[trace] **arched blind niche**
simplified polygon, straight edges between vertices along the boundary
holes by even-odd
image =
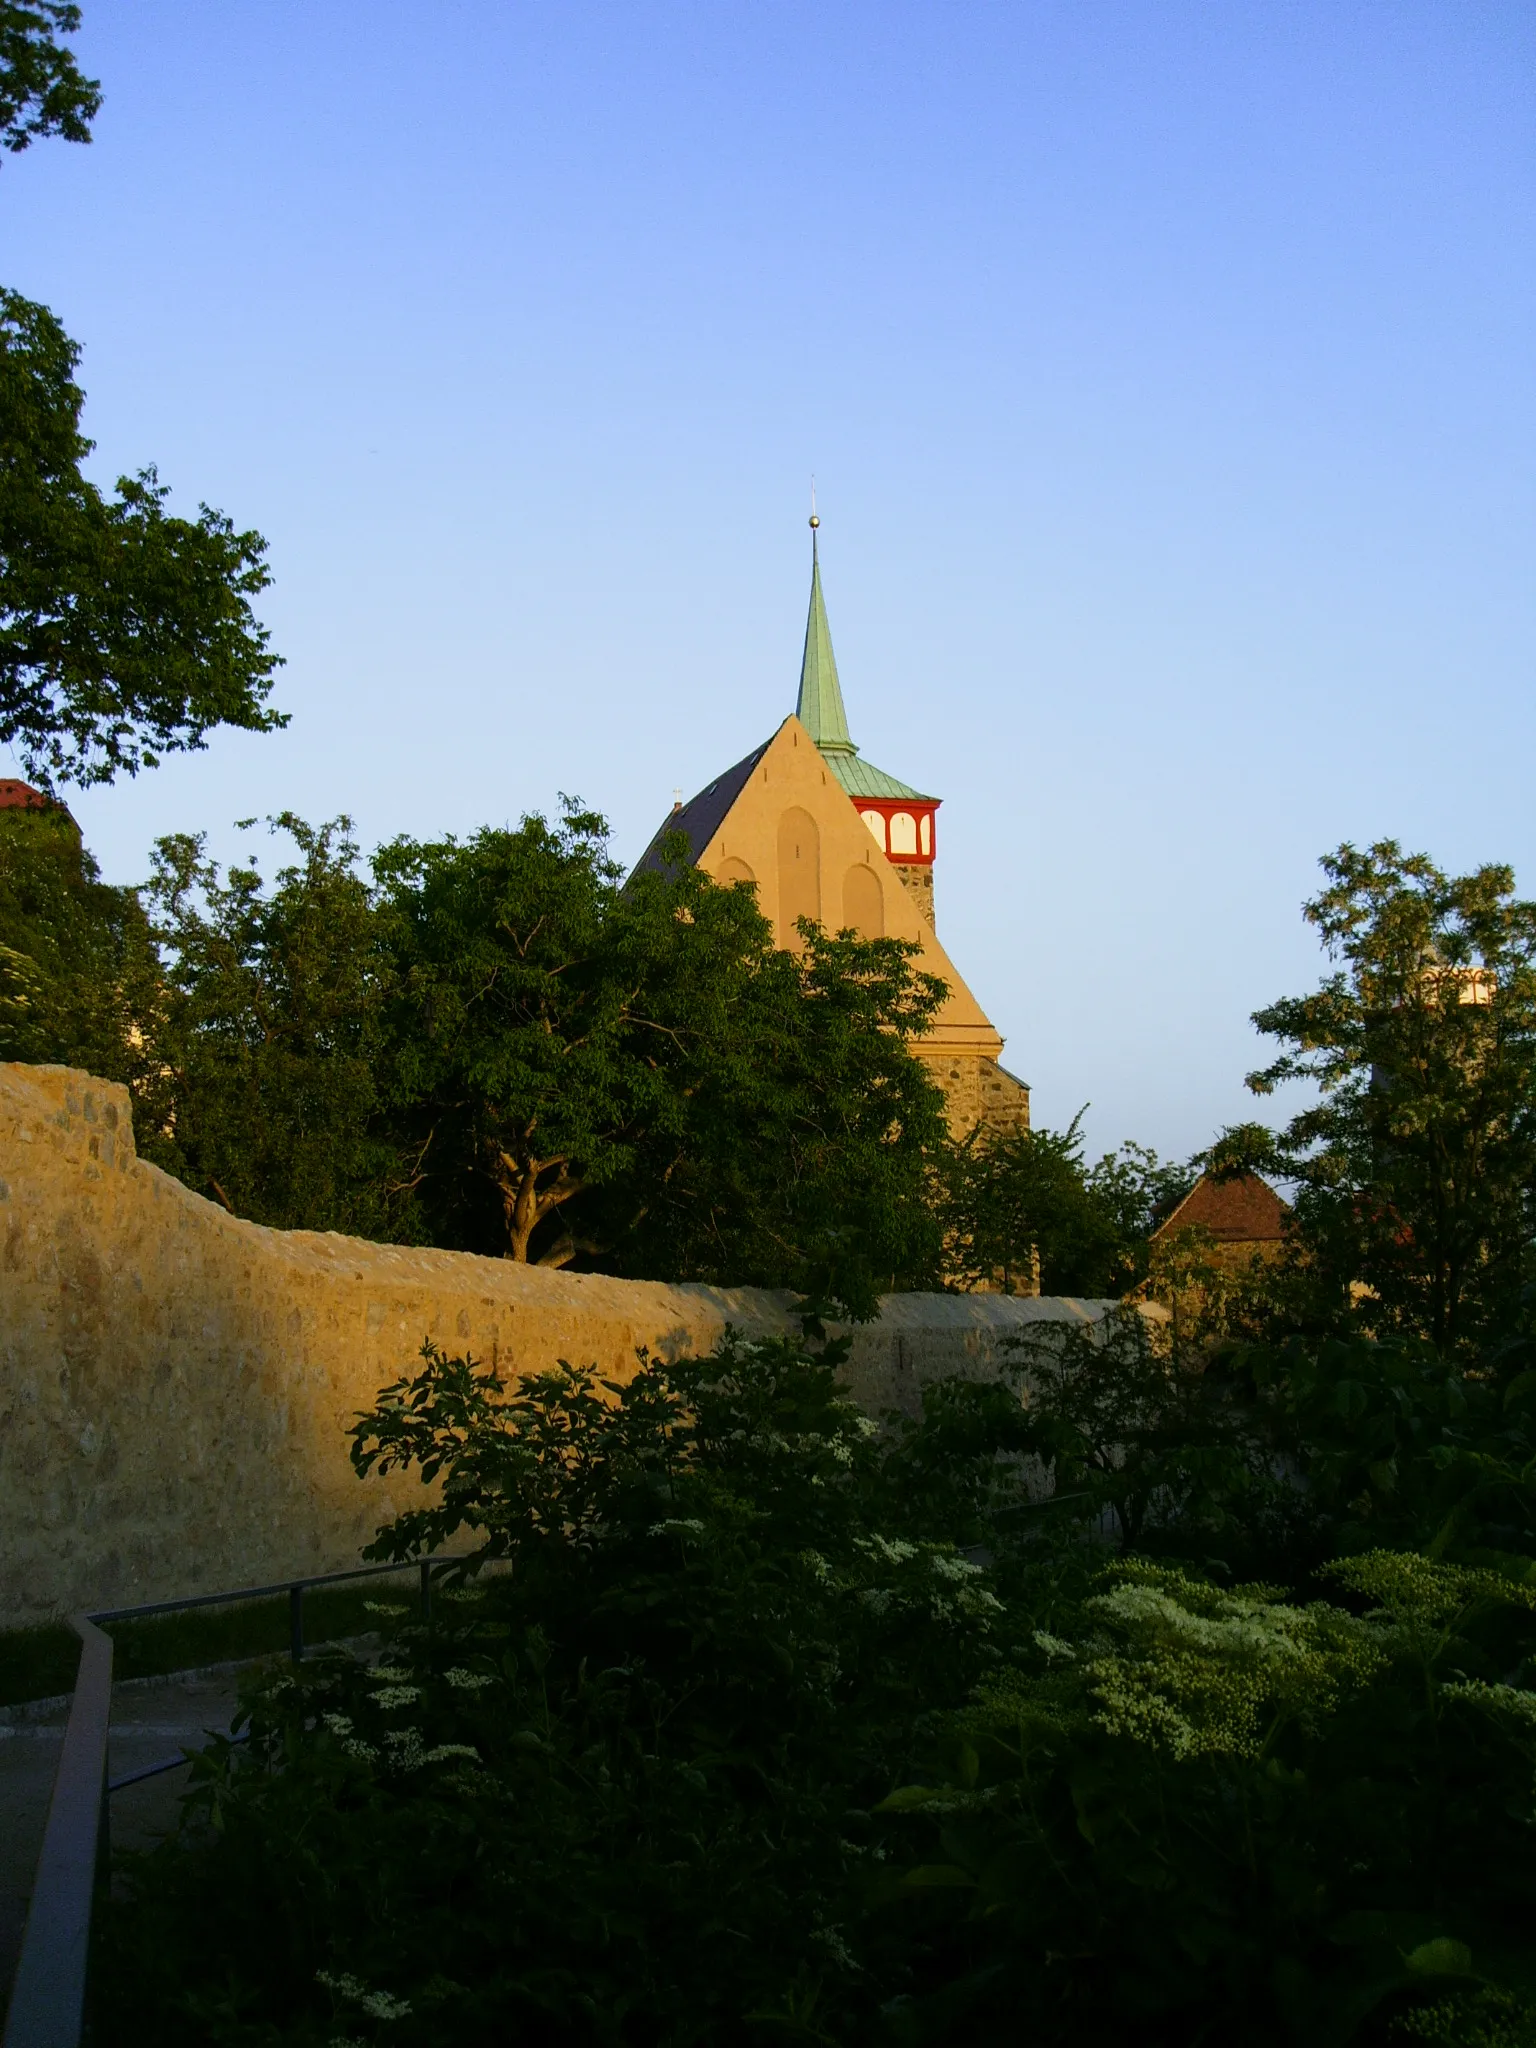
[[[879,878],[870,866],[859,864],[850,868],[845,877],[843,889],[843,925],[853,927],[861,938],[883,937],[883,898]]]
[[[798,806],[784,811],[778,829],[779,897],[780,944],[795,950],[801,945],[795,922],[802,917],[821,921],[819,831],[813,816]]]
[[[756,877],[751,867],[745,861],[733,856],[721,861],[716,871],[715,879],[720,886],[728,887],[738,884],[755,884]]]

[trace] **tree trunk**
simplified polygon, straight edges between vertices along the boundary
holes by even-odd
[[[533,1233],[543,1219],[581,1190],[585,1182],[569,1172],[565,1157],[518,1159],[498,1148],[494,1175],[501,1192],[507,1239],[506,1257],[520,1263],[530,1263],[530,1246]],[[541,1186],[541,1178],[552,1169],[558,1169],[555,1179]]]

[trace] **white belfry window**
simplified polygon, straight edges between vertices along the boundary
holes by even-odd
[[[890,852],[897,854],[916,854],[918,847],[916,819],[909,813],[899,810],[890,818]]]
[[[864,810],[859,814],[883,851],[886,845],[885,828],[885,820],[883,814],[874,810]]]
[[[920,848],[924,856],[930,856],[932,852],[931,819],[930,814],[924,813],[919,820]]]

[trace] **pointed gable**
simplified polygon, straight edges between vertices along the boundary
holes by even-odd
[[[770,740],[664,823],[641,864],[659,865],[659,845],[666,831],[687,819],[690,844],[706,818],[719,812],[714,828],[694,853],[695,863],[722,883],[751,882],[781,945],[795,944],[795,917],[810,915],[831,932],[850,926],[868,936],[890,936],[918,943],[920,969],[942,977],[950,991],[924,1050],[974,1052],[996,1060],[1003,1042],[846,796],[836,775],[798,716],[789,717]],[[721,809],[726,783],[735,791]]]
[[[1170,1237],[1187,1228],[1204,1228],[1220,1243],[1278,1243],[1287,1235],[1289,1211],[1279,1195],[1258,1174],[1246,1173],[1221,1181],[1204,1174],[1153,1235],[1157,1238]]]

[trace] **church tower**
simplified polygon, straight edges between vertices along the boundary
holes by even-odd
[[[750,886],[781,947],[794,952],[802,948],[801,919],[868,938],[895,937],[911,945],[919,967],[945,982],[948,992],[929,1032],[912,1046],[945,1095],[951,1127],[961,1137],[982,1123],[997,1129],[1029,1126],[1028,1086],[1000,1064],[1004,1042],[937,937],[933,921],[933,869],[938,801],[866,761],[851,739],[822,594],[814,513],[812,583],[797,708],[768,739],[664,818],[636,869],[665,868],[678,850],[723,886]]]
[[[820,575],[818,538],[819,518],[812,513],[813,553],[811,592],[796,713],[881,850],[930,926],[935,924],[933,870],[936,847],[936,813],[941,800],[924,794],[861,758],[850,736],[825,608]]]

